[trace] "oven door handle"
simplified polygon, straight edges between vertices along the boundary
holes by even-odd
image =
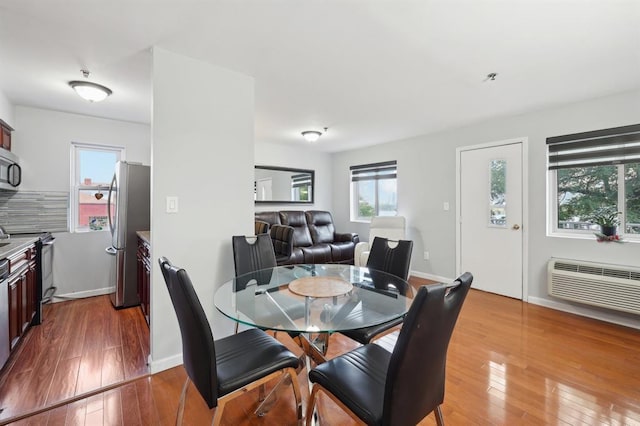
[[[7,180],[10,185],[14,187],[20,186],[22,178],[21,167],[21,166],[15,163],[13,163],[8,166],[7,173]],[[16,177],[16,173],[12,172],[13,168],[16,168],[17,171],[17,182],[15,178]]]

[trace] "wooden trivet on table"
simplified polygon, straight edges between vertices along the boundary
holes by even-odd
[[[290,291],[298,295],[318,298],[321,297],[331,297],[345,294],[352,290],[353,286],[350,282],[338,277],[324,276],[313,276],[311,277],[304,277],[291,281],[288,286]]]

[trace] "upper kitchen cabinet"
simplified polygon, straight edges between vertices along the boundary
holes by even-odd
[[[14,129],[7,124],[7,123],[0,119],[0,147],[10,151],[11,149],[11,133]]]

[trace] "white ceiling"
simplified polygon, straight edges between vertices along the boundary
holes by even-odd
[[[151,92],[150,47],[157,46],[255,77],[256,101],[256,142],[304,144],[300,131],[330,128],[315,145],[319,150],[332,152],[429,133],[487,119],[640,88],[640,0],[249,0],[0,0],[0,89],[14,105],[24,105],[149,124]],[[92,73],[90,80],[110,87],[114,94],[103,103],[91,104],[78,97],[66,83],[81,78],[80,68],[88,68]],[[497,81],[483,81],[489,72],[498,72]]]

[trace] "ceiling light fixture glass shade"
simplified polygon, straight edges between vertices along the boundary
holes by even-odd
[[[319,138],[321,136],[321,132],[317,131],[303,131],[302,134],[306,141],[311,142],[316,142]]]
[[[86,81],[70,81],[69,84],[76,92],[79,96],[88,101],[93,102],[98,102],[102,101],[112,94],[112,91],[108,88],[99,84],[94,83]]]

